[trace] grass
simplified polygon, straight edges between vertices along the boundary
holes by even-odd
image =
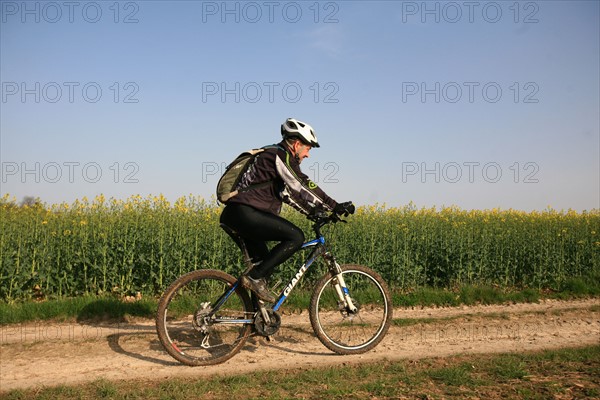
[[[37,302],[17,302],[9,304],[0,301],[0,324],[19,323],[38,320],[47,320],[64,321],[76,319],[81,320],[95,320],[99,319],[122,320],[130,316],[135,317],[152,317],[157,307],[157,301],[153,299],[144,299],[134,302],[124,302],[117,298],[111,297],[85,296],[83,297],[59,299]]]
[[[125,302],[116,297],[108,296],[83,296],[75,298],[66,298],[41,301],[28,301],[7,303],[0,301],[0,325],[42,320],[66,321],[75,319],[79,321],[100,319],[122,321],[130,317],[154,318],[159,299],[147,297],[135,302]],[[397,307],[430,306],[453,306],[483,304],[494,304],[536,302],[543,298],[566,299],[600,296],[600,281],[592,279],[575,279],[566,282],[562,291],[544,291],[527,288],[519,290],[509,290],[486,286],[465,286],[453,290],[429,288],[419,288],[410,292],[393,291],[393,304]],[[311,292],[305,289],[297,289],[286,301],[283,310],[294,312],[308,308]]]
[[[129,381],[111,382],[101,379],[84,385],[12,391],[3,395],[7,400],[92,398],[113,399],[187,399],[191,398],[214,399],[226,398],[249,399],[294,399],[355,399],[372,398],[443,399],[485,398],[491,400],[504,398],[531,399],[562,398],[592,398],[600,396],[600,346],[587,347],[515,354],[483,355],[462,355],[446,358],[435,358],[371,364],[336,366],[299,370],[259,372],[243,375],[194,379],[175,379],[147,381]]]
[[[451,290],[427,287],[420,288],[407,292],[395,291],[393,295],[394,305],[406,307],[421,306],[452,306],[485,304],[483,305],[510,303],[526,303],[537,302],[542,299],[560,299],[565,300],[586,297],[595,297],[600,296],[600,276],[593,275],[588,277],[567,279],[554,290],[526,288],[502,288],[485,285],[478,286],[472,285],[465,285]]]

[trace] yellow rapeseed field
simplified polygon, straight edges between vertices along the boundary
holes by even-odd
[[[207,200],[191,195],[179,199],[172,204],[163,196],[135,196],[122,200],[98,196],[91,201],[85,197],[70,204],[20,206],[7,195],[0,199],[0,299],[7,301],[40,297],[54,297],[109,293],[130,294],[141,292],[148,295],[157,295],[175,278],[188,271],[201,268],[219,268],[235,275],[241,271],[239,251],[219,227],[220,206],[213,200]],[[361,263],[378,270],[392,287],[405,289],[424,286],[449,287],[467,284],[484,284],[511,287],[554,288],[569,277],[600,276],[600,210],[585,212],[547,210],[531,212],[512,210],[463,210],[455,207],[441,208],[418,208],[411,204],[398,208],[389,208],[384,204],[358,208],[356,214],[348,218],[349,223],[328,227],[324,230],[329,247],[341,263]],[[304,254],[300,253],[279,268],[276,277],[286,280],[302,261]],[[308,240],[312,234],[309,221],[290,209],[284,209],[284,215],[303,228]],[[303,285],[309,285],[320,271],[309,271]]]

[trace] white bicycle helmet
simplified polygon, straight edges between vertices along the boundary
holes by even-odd
[[[320,147],[318,141],[314,132],[313,128],[309,125],[293,118],[288,118],[281,126],[281,134],[284,139],[291,138],[298,138],[306,144],[316,148]]]

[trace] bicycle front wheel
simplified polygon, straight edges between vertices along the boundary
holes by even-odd
[[[156,323],[158,336],[165,350],[173,357],[182,363],[190,366],[209,365],[223,362],[235,355],[242,347],[250,333],[254,311],[248,293],[240,287],[231,292],[231,288],[236,284],[237,280],[229,274],[216,270],[197,270],[181,276],[167,289],[159,302]]]
[[[381,342],[388,330],[392,319],[392,306],[390,293],[387,285],[380,275],[365,266],[355,265],[341,265],[341,280],[334,276],[326,276],[319,281],[311,298],[309,313],[312,327],[319,340],[329,349],[339,354],[359,354],[371,350]],[[340,281],[344,281],[351,304],[346,301],[344,294],[345,290],[340,286]]]

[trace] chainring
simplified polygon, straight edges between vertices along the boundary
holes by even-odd
[[[279,330],[281,323],[281,318],[278,312],[268,309],[266,311],[270,319],[270,323],[266,323],[261,313],[257,311],[254,321],[254,326],[256,330],[257,334],[267,337],[275,334]]]

